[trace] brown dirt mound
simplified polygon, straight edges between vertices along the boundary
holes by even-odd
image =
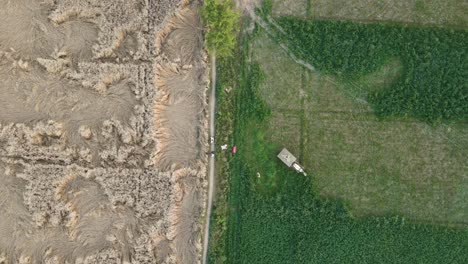
[[[203,155],[200,151],[200,142],[204,143],[206,131],[204,121],[206,117],[206,93],[207,83],[205,78],[206,74],[206,63],[200,51],[201,43],[201,31],[199,27],[197,13],[188,8],[184,8],[169,21],[167,26],[158,37],[156,41],[156,47],[161,53],[163,60],[156,65],[156,75],[155,82],[159,92],[155,105],[155,122],[157,126],[155,137],[159,143],[159,147],[156,157],[157,163],[163,168],[168,168],[173,165],[184,167],[192,166]],[[191,26],[189,22],[198,23]]]
[[[171,250],[166,250],[175,253],[176,263],[196,263],[200,262],[201,243],[199,236],[201,229],[199,222],[203,209],[205,194],[202,190],[205,184],[207,139],[207,124],[206,119],[207,104],[206,55],[199,50],[202,45],[200,26],[197,13],[188,6],[179,11],[167,22],[167,26],[158,37],[156,41],[156,48],[163,59],[156,64],[156,74],[155,83],[159,93],[156,98],[154,110],[157,127],[154,137],[159,146],[154,157],[157,165],[162,168],[173,169],[172,179],[175,183],[174,192],[176,202],[170,208],[170,230],[165,234],[159,234],[153,239],[159,243],[169,243]],[[168,258],[165,253],[159,256]]]

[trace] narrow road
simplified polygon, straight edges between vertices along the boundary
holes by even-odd
[[[209,184],[208,195],[207,208],[206,212],[204,233],[203,238],[203,247],[202,264],[207,264],[208,253],[209,239],[210,224],[212,205],[214,192],[215,176],[215,155],[210,155],[209,159],[209,165],[208,186]],[[209,101],[209,105],[210,111],[209,115],[210,137],[215,138],[215,116],[216,94],[216,55],[214,51],[211,57],[211,93]],[[215,149],[215,142],[210,140],[210,152],[214,153]]]

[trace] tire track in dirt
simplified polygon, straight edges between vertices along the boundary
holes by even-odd
[[[205,221],[205,225],[203,239],[203,247],[202,264],[207,264],[209,244],[212,205],[213,201],[215,186],[215,156],[211,155],[209,163],[208,184],[209,188],[208,191],[208,198],[206,210]],[[214,51],[211,55],[211,84],[210,107],[210,111],[209,115],[210,119],[209,124],[211,137],[214,138],[215,132],[215,122],[216,114],[215,116],[216,98],[216,55]],[[210,152],[214,153],[215,149],[215,140],[210,143]]]

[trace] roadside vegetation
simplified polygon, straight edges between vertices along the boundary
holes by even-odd
[[[227,227],[227,219],[229,212],[228,198],[231,176],[231,163],[232,155],[230,150],[223,152],[218,152],[215,166],[216,170],[216,184],[215,199],[213,205],[213,212],[211,221],[211,225],[209,245],[209,263],[227,263],[226,250],[227,252],[227,241],[226,237]],[[218,76],[216,88],[217,99],[216,106],[217,107],[215,124],[216,128],[217,148],[219,151],[221,144],[228,144],[231,148],[234,144],[233,134],[234,128],[234,98],[231,94],[233,88],[236,84],[236,79],[229,79],[236,74],[236,68],[234,65],[235,60],[231,58],[222,58],[218,60],[217,67]]]
[[[229,0],[206,0],[202,9],[201,10],[201,15],[207,30],[205,35],[206,45],[210,52],[216,52],[217,57],[231,56],[236,43],[236,37],[238,33],[240,14],[235,10],[233,1]]]

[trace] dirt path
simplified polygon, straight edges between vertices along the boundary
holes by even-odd
[[[273,26],[276,30],[282,34],[286,34],[283,28],[277,24],[271,16],[268,16],[266,21],[255,13],[255,8],[261,4],[261,1],[255,0],[236,0],[237,7],[244,12],[244,13],[252,18],[252,25],[247,29],[250,31],[254,29],[254,24],[258,25],[266,31],[269,36],[273,38],[274,34],[274,29],[270,26]],[[279,45],[288,55],[294,62],[306,68],[311,71],[315,72],[316,70],[314,66],[296,57],[293,53],[287,46],[285,43],[279,43]]]
[[[255,22],[266,31],[269,36],[272,37],[274,36],[273,30],[271,29],[270,25],[272,25],[282,34],[286,34],[284,30],[269,16],[267,17],[267,21],[264,21],[261,17],[257,16],[253,11],[252,16]],[[279,43],[279,45],[294,62],[304,67],[313,72],[316,71],[315,67],[308,63],[296,57],[290,49],[289,49],[285,43]]]
[[[211,154],[209,165],[209,175],[208,182],[209,186],[208,193],[207,210],[206,212],[204,234],[202,264],[206,264],[207,260],[209,240],[210,223],[211,215],[212,205],[214,193],[215,173],[215,156]],[[209,122],[210,130],[210,136],[214,139],[215,133],[215,119],[216,89],[216,56],[214,52],[211,56],[211,84],[210,107],[210,118]],[[215,152],[215,142],[210,140],[210,152]]]

